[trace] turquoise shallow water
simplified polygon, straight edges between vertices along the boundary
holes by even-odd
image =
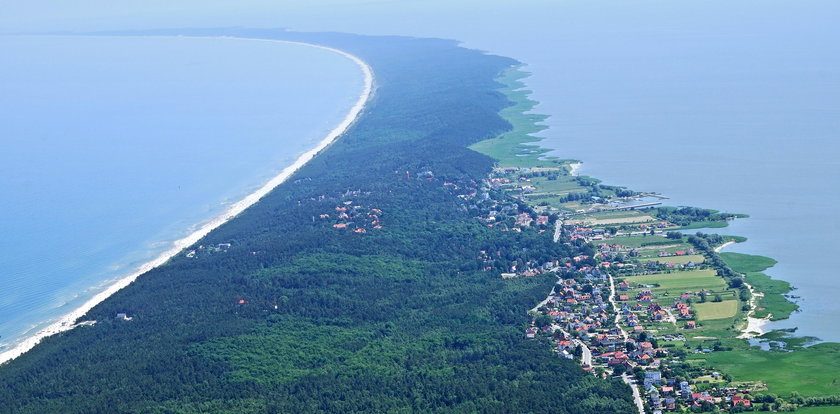
[[[80,304],[106,284],[159,254],[202,222],[222,212],[225,205],[250,193],[314,145],[343,119],[363,89],[363,75],[355,63],[335,53],[306,46],[221,39],[160,38],[0,37],[0,185],[0,342],[9,343]]]

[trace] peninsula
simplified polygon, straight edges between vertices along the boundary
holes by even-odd
[[[536,232],[501,233],[475,218],[482,183],[493,170],[494,160],[466,147],[512,128],[498,113],[511,104],[494,79],[518,62],[459,47],[455,41],[237,29],[111,33],[106,35],[221,36],[299,41],[342,50],[364,61],[376,75],[375,90],[359,115],[344,133],[261,199],[87,311],[79,320],[98,322],[46,337],[29,351],[0,366],[0,412],[217,412],[392,412],[555,411],[561,413],[612,413],[633,411],[631,390],[622,382],[596,378],[521,333],[531,318],[527,313],[557,281],[553,277],[501,279],[500,272],[512,262],[526,263],[577,254],[577,250]],[[509,208],[521,208],[511,199]]]
[[[775,264],[772,259],[722,251],[745,238],[714,233],[742,215],[691,207],[669,207],[667,196],[605,185],[576,171],[582,161],[551,157],[534,134],[544,128],[522,80],[527,75],[515,60],[469,50],[447,40],[237,29],[106,33],[115,36],[226,36],[256,40],[304,42],[329,48],[355,60],[366,73],[367,87],[349,116],[320,146],[211,227],[68,320],[68,327],[0,366],[0,412],[238,412],[509,412],[616,413],[780,411],[831,412],[840,406],[837,354],[840,346],[762,328],[762,321],[785,318],[798,307],[786,296],[792,287],[761,272]]]

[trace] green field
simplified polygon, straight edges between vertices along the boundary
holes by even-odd
[[[739,300],[727,300],[720,302],[715,302],[697,303],[693,305],[697,315],[697,319],[701,321],[721,319],[734,317],[737,313],[739,304]]]
[[[611,211],[594,213],[588,216],[594,219],[602,220],[607,219],[616,219],[634,217],[648,216],[651,214],[647,211],[629,210],[622,210],[620,211]]]
[[[724,221],[700,221],[702,222],[697,222],[684,226],[679,227],[679,229],[687,230],[690,229],[695,229],[718,228],[723,228],[728,226],[728,222]]]
[[[652,290],[655,295],[659,291],[669,291],[670,295],[678,294],[688,291],[698,291],[704,288],[712,291],[726,289],[726,282],[721,278],[716,276],[715,270],[705,269],[703,270],[685,271],[681,271],[669,273],[662,273],[640,276],[634,276],[624,279],[630,283],[634,282],[643,285],[659,284],[660,285]]]
[[[680,240],[671,240],[659,235],[651,235],[637,236],[621,236],[611,239],[611,243],[616,243],[620,245],[632,248],[637,248],[645,246],[652,246],[667,245],[680,244]]]
[[[784,295],[790,292],[791,288],[789,282],[774,279],[762,272],[775,265],[776,261],[770,258],[762,256],[726,252],[719,255],[734,271],[746,274],[746,281],[758,291],[764,293],[764,297],[758,299],[758,307],[754,315],[759,318],[770,316],[771,320],[777,320],[789,318],[790,314],[800,308],[796,304],[788,300]]]
[[[705,261],[705,257],[702,255],[688,255],[684,256],[678,256],[658,257],[658,256],[643,258],[639,261],[645,262],[658,261],[662,263],[686,264],[690,262],[697,264],[703,263]]]
[[[572,192],[586,192],[586,189],[582,186],[570,176],[561,176],[556,179],[550,180],[544,177],[537,177],[531,178],[530,184],[536,188],[535,192],[536,194],[545,193],[550,193],[553,195],[563,195]]]
[[[832,343],[822,343],[811,347],[790,352],[762,351],[754,349],[739,351],[717,352],[704,355],[692,355],[691,359],[704,359],[714,368],[730,374],[738,381],[759,381],[767,384],[769,392],[787,396],[794,390],[805,396],[813,395],[840,394],[840,344]]]
[[[637,248],[638,253],[640,258],[658,258],[660,252],[665,252],[673,254],[677,251],[688,251],[692,246],[686,243],[681,243],[677,242],[676,244],[656,245]]]
[[[797,409],[796,413],[813,414],[835,414],[840,413],[840,406],[825,406],[821,407],[801,407]]]

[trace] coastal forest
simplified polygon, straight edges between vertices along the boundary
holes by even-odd
[[[27,354],[0,367],[0,413],[112,413],[477,412],[634,413],[630,388],[619,381],[599,379],[584,372],[575,362],[560,358],[542,343],[523,337],[530,318],[527,311],[544,299],[557,281],[553,275],[503,279],[504,266],[578,255],[586,246],[553,242],[549,233],[496,231],[475,218],[475,211],[450,187],[482,181],[493,170],[494,160],[467,147],[512,128],[498,113],[511,105],[494,79],[518,61],[460,47],[453,41],[399,37],[374,37],[261,30],[229,29],[110,34],[145,34],[224,35],[295,40],[335,47],[356,55],[373,67],[375,91],[361,115],[346,133],[265,198],[159,268],[152,270],[81,318],[97,322],[49,338]],[[671,216],[693,213],[673,210]]]

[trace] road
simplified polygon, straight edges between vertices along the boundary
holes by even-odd
[[[538,312],[539,308],[544,306],[550,301],[553,296],[555,292],[556,285],[554,286],[553,286],[551,291],[547,297],[546,298],[546,299],[539,303],[533,308],[528,312]],[[560,279],[558,276],[558,280]]]
[[[619,331],[626,342],[628,336],[624,329],[619,325],[620,315],[619,309],[615,300],[616,295],[614,277],[608,273],[610,284],[610,295],[609,300],[615,313],[614,325],[619,328]],[[640,392],[635,380],[625,373],[622,376],[623,381],[631,387],[635,404],[639,414],[646,414]],[[592,366],[592,356],[591,351],[587,345],[575,338],[572,343],[576,346],[580,345],[583,351],[582,362],[585,365]],[[557,220],[555,227],[553,242],[558,242],[561,234],[561,230],[563,223],[561,220]],[[533,309],[534,311],[545,304],[554,292],[552,288],[552,292],[547,299]],[[556,329],[560,329],[566,337],[572,337],[558,325],[554,325]]]
[[[612,275],[608,273],[610,284],[610,295],[609,300],[612,305],[613,309],[615,313],[614,323],[616,327],[618,327],[624,340],[626,341],[628,337],[627,333],[624,330],[620,325],[619,322],[621,315],[619,309],[615,300],[616,295],[614,279]]]
[[[615,300],[616,295],[614,277],[610,274],[608,274],[610,283],[610,301],[616,314],[615,319],[615,324],[619,329],[621,334],[625,341],[628,339],[628,335],[620,325],[619,326],[620,314],[619,309]],[[637,383],[628,374],[624,373],[621,378],[632,388],[634,400],[640,414],[645,414],[644,407],[640,392]]]
[[[578,339],[575,339],[571,342],[576,346],[580,346],[582,350],[582,358],[581,358],[583,366],[592,366],[592,355],[591,351],[588,346]]]
[[[638,412],[640,414],[645,414],[644,405],[637,385],[635,380],[625,372],[622,376],[622,380],[630,386],[632,390],[635,405],[637,406]]]

